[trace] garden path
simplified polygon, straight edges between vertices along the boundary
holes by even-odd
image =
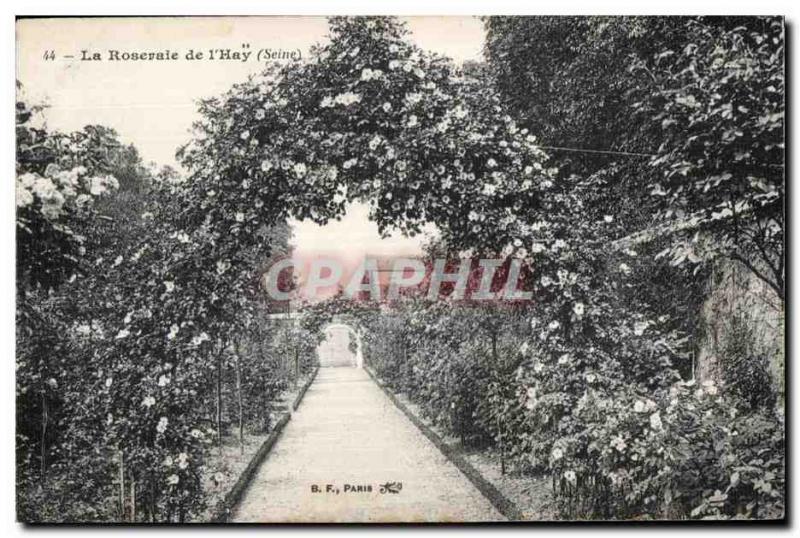
[[[257,472],[233,515],[233,522],[438,522],[495,521],[505,519],[448,459],[394,405],[363,369],[347,367],[321,369],[278,441]],[[402,482],[402,488],[398,493],[380,492],[380,485],[388,482]]]

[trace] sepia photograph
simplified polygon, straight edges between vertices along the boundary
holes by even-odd
[[[786,242],[786,21],[775,16],[523,15],[439,16],[16,16],[15,21],[15,243],[5,255],[14,266],[14,414],[14,509],[20,526],[59,525],[600,523],[787,523]]]

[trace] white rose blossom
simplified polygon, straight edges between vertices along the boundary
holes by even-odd
[[[156,427],[157,432],[163,434],[167,429],[169,422],[167,418],[168,417],[161,417]]]
[[[659,412],[654,412],[650,417],[650,424],[652,429],[658,431],[662,431],[663,427],[662,421]]]
[[[307,172],[307,168],[305,164],[301,163],[296,163],[293,167],[293,171],[296,177],[301,178],[305,176]]]
[[[347,92],[342,94],[337,95],[334,99],[334,103],[341,105],[346,106],[346,107],[361,101],[361,95],[351,92]]]
[[[177,335],[180,329],[178,325],[174,324],[170,327],[170,331],[167,336],[168,341],[169,340],[173,340]]]

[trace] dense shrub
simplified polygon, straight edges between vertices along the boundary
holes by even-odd
[[[711,382],[681,381],[667,359],[655,360],[664,335],[654,327],[633,326],[626,335],[628,343],[611,352],[589,345],[582,354],[574,349],[554,352],[539,338],[532,340],[514,324],[519,312],[495,311],[411,300],[395,304],[389,315],[379,316],[365,324],[365,354],[369,364],[396,390],[406,393],[434,423],[466,444],[489,443],[514,472],[550,476],[559,511],[564,518],[774,518],[783,516],[784,485],[782,419],[766,406],[755,411],[739,395]],[[480,331],[487,327],[506,326],[501,332]],[[493,356],[492,333],[500,342]]]

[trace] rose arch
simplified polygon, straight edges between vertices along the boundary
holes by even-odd
[[[406,39],[405,25],[390,17],[332,17],[329,40],[313,48],[307,62],[272,67],[216,98],[202,102],[193,140],[178,153],[190,176],[178,195],[187,203],[181,204],[179,220],[195,230],[203,256],[199,278],[215,289],[231,291],[201,299],[210,312],[234,308],[253,276],[253,250],[269,253],[268,229],[292,218],[324,224],[342,216],[349,201],[369,204],[369,216],[383,233],[392,228],[411,236],[431,222],[440,230],[440,244],[453,253],[469,252],[519,258],[535,277],[529,284],[534,299],[530,315],[542,352],[552,357],[572,355],[590,369],[601,363],[616,369],[640,353],[627,349],[622,363],[616,353],[638,314],[622,303],[612,304],[619,275],[607,271],[609,232],[586,216],[582,201],[587,190],[597,188],[593,181],[559,177],[534,135],[514,122],[481,67],[457,66],[445,57],[421,50]]]

